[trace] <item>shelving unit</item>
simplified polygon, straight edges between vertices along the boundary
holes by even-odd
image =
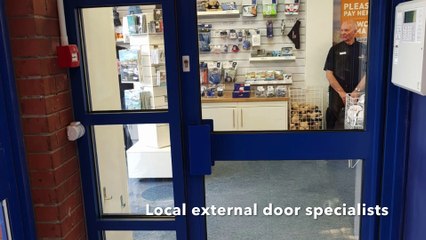
[[[288,101],[286,97],[260,97],[255,94],[263,85],[265,91],[272,86],[275,90],[279,86],[287,89],[296,84],[304,84],[305,72],[305,26],[300,29],[302,45],[300,49],[295,49],[294,44],[287,35],[297,20],[305,20],[304,4],[302,9],[302,13],[297,16],[290,16],[285,14],[285,7],[283,3],[279,2],[276,16],[263,16],[261,3],[257,7],[257,16],[241,16],[240,11],[212,11],[198,12],[198,23],[207,26],[211,26],[209,40],[211,51],[200,51],[200,61],[207,63],[228,61],[237,63],[235,82],[251,84],[251,91],[250,98],[232,98],[233,83],[223,83],[225,93],[220,97],[208,97],[202,98],[203,118],[215,119],[215,131],[273,130],[288,130]],[[269,80],[264,80],[265,73],[276,72]],[[213,87],[204,80],[204,85],[207,89]],[[237,38],[230,36],[231,32],[237,32]],[[272,38],[270,35],[270,24],[272,20]],[[249,47],[242,44],[246,41],[250,42]],[[237,51],[230,51],[238,45]],[[273,79],[283,79],[284,74],[289,77],[282,80]],[[269,119],[275,119],[272,123]],[[242,7],[240,2],[238,7]],[[273,115],[278,112],[277,116]],[[242,32],[242,36],[238,36]]]
[[[288,82],[283,80],[270,80],[272,81],[266,80],[246,80],[245,83],[252,85],[250,86],[265,85],[281,85],[292,84],[292,82]]]
[[[253,57],[249,58],[249,61],[252,62],[262,62],[279,61],[292,61],[296,60],[296,57],[294,56],[282,56],[280,57]]]
[[[123,14],[122,18],[123,28],[123,41],[116,41],[116,46],[124,47],[127,50],[137,52],[137,69],[139,78],[137,82],[123,81],[120,83],[133,83],[134,87],[131,91],[140,92],[140,99],[143,104],[142,109],[133,109],[136,110],[159,109],[167,109],[168,105],[167,100],[166,73],[164,54],[164,34],[161,27],[162,23],[161,10],[155,8],[153,4],[142,9],[142,13],[130,15],[138,19],[132,22],[132,29],[131,33],[127,20],[129,15]],[[169,128],[169,124],[137,124],[129,126],[130,135],[134,137],[135,144],[126,151],[127,161],[127,168],[130,178],[172,178]],[[127,13],[126,9],[121,9],[121,12]]]
[[[239,18],[240,16],[240,11],[238,10],[230,10],[226,11],[201,11],[197,12],[197,16],[200,18],[215,18],[222,17],[235,18]]]

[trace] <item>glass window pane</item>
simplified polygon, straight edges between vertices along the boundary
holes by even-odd
[[[110,125],[94,126],[94,141],[98,176],[99,200],[104,214],[134,214],[143,215],[147,214],[146,208],[148,204],[150,208],[160,207],[165,208],[174,206],[172,174],[171,147],[170,148],[169,128],[169,124],[136,124],[134,125]]]
[[[369,4],[368,0],[357,0],[356,4],[348,0],[310,1],[303,0],[291,1],[249,1],[213,4],[218,1],[199,2],[197,6],[201,98],[203,119],[214,119],[214,131],[321,130],[345,130],[364,129],[364,118],[367,58],[368,20]]]
[[[359,239],[360,218],[356,216],[318,215],[316,220],[314,215],[309,215],[309,207],[319,209],[346,207],[356,207],[361,201],[362,160],[348,160],[330,161],[322,160],[320,161],[280,161],[216,162],[212,175],[206,177],[206,207],[214,206],[228,208],[234,208],[231,213],[224,216],[207,216],[208,239],[212,240],[227,239],[261,239],[265,240],[286,239],[316,239],[320,240],[337,239]],[[248,213],[242,215],[235,209],[241,208]],[[297,215],[297,207],[300,208]],[[256,207],[257,213],[253,212]]]
[[[176,238],[176,233],[173,231],[105,231],[105,240],[119,240],[117,239],[124,240],[175,240]]]
[[[140,5],[138,6],[131,6],[109,7],[82,9],[82,16],[85,53],[86,80],[88,87],[88,96],[91,111],[167,109],[167,100],[166,77],[162,10],[161,5]]]

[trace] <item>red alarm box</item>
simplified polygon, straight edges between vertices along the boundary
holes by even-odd
[[[58,64],[59,66],[65,68],[79,67],[80,66],[79,55],[78,49],[76,45],[68,45],[64,46],[57,46]]]

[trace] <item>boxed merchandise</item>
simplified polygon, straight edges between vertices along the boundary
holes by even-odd
[[[240,83],[234,83],[234,91],[250,91],[251,87],[250,89],[250,84]]]
[[[233,61],[229,62],[225,62],[223,63],[224,77],[224,81],[228,83],[236,82],[235,81],[237,70],[237,62]]]
[[[275,0],[263,0],[263,5],[262,3],[263,10],[262,12],[264,16],[276,16],[277,14],[277,1]]]
[[[284,1],[285,9],[284,11],[286,15],[297,15],[299,12],[299,0],[286,0]]]
[[[203,84],[208,84],[208,68],[207,63],[203,62],[201,62],[200,65],[200,83]]]
[[[291,84],[293,82],[292,75],[293,74],[285,74],[283,75],[284,83],[289,84]]]
[[[136,89],[130,89],[124,91],[125,105],[125,109],[128,110],[141,110],[142,108],[141,95],[141,91]]]
[[[166,84],[166,71],[164,70],[159,70],[156,72],[156,76],[157,80],[156,82],[158,86],[165,86]]]
[[[276,87],[275,91],[275,95],[278,97],[286,97],[287,95],[287,91],[288,91],[286,86],[280,85]]]
[[[264,71],[259,71],[261,72],[256,72],[256,79],[259,80],[265,80],[266,78],[266,72]]]
[[[265,78],[265,80],[275,80],[275,71],[268,70],[270,71],[266,71]]]
[[[264,87],[262,86],[257,86],[255,92],[255,96],[258,97],[266,97],[266,91]]]
[[[256,80],[256,72],[247,72],[245,76],[246,80]]]
[[[234,98],[249,98],[250,96],[250,84],[239,83],[235,83],[234,86],[234,90],[232,96]]]
[[[221,2],[221,7],[223,11],[237,10],[237,7],[236,2],[223,2],[222,4]]]
[[[208,71],[208,80],[210,84],[212,84],[216,85],[222,82],[222,63],[220,62],[209,62],[207,63]]]
[[[266,92],[266,96],[269,97],[275,97],[275,90],[274,86],[267,86]]]
[[[232,97],[235,98],[249,98],[250,96],[250,91],[233,91]]]
[[[138,82],[139,80],[139,51],[137,50],[119,50],[120,71],[121,81],[127,82],[125,81]]]
[[[276,70],[274,74],[275,80],[284,80],[284,72],[281,70]]]
[[[242,3],[242,16],[247,17],[256,17],[257,15],[257,5],[256,0],[243,0]]]

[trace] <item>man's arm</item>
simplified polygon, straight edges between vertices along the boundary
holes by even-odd
[[[326,71],[326,77],[329,82],[330,86],[338,93],[342,100],[345,105],[346,96],[346,93],[337,80],[334,76],[333,71],[327,70]]]
[[[351,94],[352,97],[357,98],[359,97],[360,93],[360,92],[364,92],[365,91],[366,79],[366,75],[364,75],[358,84],[355,89]]]

